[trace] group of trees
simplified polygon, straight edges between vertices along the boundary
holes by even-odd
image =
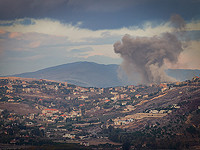
[[[127,150],[132,146],[138,149],[142,148],[157,149],[174,149],[187,148],[198,143],[194,143],[196,142],[191,143],[191,140],[188,140],[187,136],[190,135],[195,136],[200,133],[199,132],[195,127],[191,126],[187,127],[185,131],[186,132],[183,136],[178,135],[177,136],[175,132],[172,132],[171,130],[171,126],[163,128],[161,127],[147,128],[143,130],[139,131],[129,132],[125,132],[124,130],[116,128],[109,126],[108,129],[104,129],[102,132],[105,134],[108,134],[110,140],[114,142],[118,142],[123,144],[123,149],[127,149]],[[169,129],[171,132],[169,135],[168,132]]]

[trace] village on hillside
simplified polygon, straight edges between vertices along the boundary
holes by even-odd
[[[88,87],[81,87],[63,82],[59,82],[42,79],[41,80],[12,77],[0,77],[0,142],[5,144],[18,145],[39,145],[42,143],[48,143],[49,141],[61,143],[76,143],[85,147],[97,146],[100,144],[108,147],[113,145],[119,148],[126,142],[128,137],[131,144],[138,143],[132,148],[143,147],[150,148],[162,146],[158,144],[160,140],[168,140],[172,142],[172,148],[174,145],[174,139],[178,136],[180,140],[184,140],[185,145],[179,141],[179,147],[189,147],[194,146],[199,139],[200,125],[197,115],[200,111],[200,78],[198,77],[182,82],[170,83],[152,84],[148,86],[144,85],[102,88]],[[185,137],[191,137],[195,139],[194,141],[187,141]],[[133,137],[127,134],[138,135]],[[154,141],[153,145],[149,144]],[[140,138],[144,138],[142,141]]]

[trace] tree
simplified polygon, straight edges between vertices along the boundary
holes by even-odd
[[[125,144],[124,142],[122,146],[123,150],[129,150],[131,146],[129,142],[125,142]]]
[[[196,132],[196,128],[192,126],[191,126],[187,128],[186,127],[186,131],[190,133],[191,134],[195,134]]]

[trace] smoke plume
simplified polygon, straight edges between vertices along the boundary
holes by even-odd
[[[168,33],[164,33],[158,36],[150,37],[132,37],[128,34],[123,37],[121,41],[116,42],[114,45],[114,52],[120,54],[123,59],[123,63],[121,65],[122,69],[125,71],[129,78],[135,81],[136,79],[140,83],[148,84],[151,83],[156,83],[173,81],[174,79],[168,76],[165,72],[166,67],[165,66],[165,60],[171,63],[175,63],[178,61],[178,57],[183,50],[181,40],[180,42],[176,36],[176,32],[180,31],[185,27],[184,20],[180,16],[176,15],[176,16],[171,17],[171,23],[174,28],[173,32]]]

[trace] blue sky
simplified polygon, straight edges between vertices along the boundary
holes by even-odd
[[[113,44],[121,39],[125,34],[129,34],[134,37],[147,37],[158,36],[165,32],[171,32],[172,28],[169,22],[170,17],[175,14],[179,15],[185,20],[186,26],[185,31],[186,38],[189,42],[179,57],[179,61],[175,64],[167,64],[169,68],[200,69],[200,35],[200,0],[103,0],[99,1],[95,0],[19,0],[15,1],[11,0],[0,0],[0,75],[4,75],[35,71],[44,68],[77,61],[90,61],[105,64],[120,64],[122,60],[119,55],[115,54],[113,48]]]

